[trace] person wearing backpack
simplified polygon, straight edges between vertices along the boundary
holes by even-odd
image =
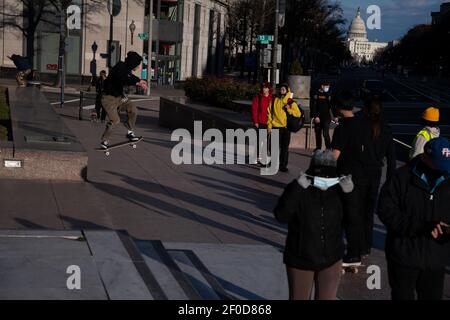
[[[318,150],[313,155],[309,169],[298,178],[287,185],[274,210],[275,217],[279,222],[288,224],[288,233],[284,250],[284,261],[286,268],[289,286],[289,299],[294,300],[310,300],[313,286],[315,283],[315,300],[335,300],[341,276],[341,266],[344,249],[342,224],[344,216],[342,195],[352,191],[353,187],[351,176],[338,177],[336,167],[336,162],[330,150]]]
[[[272,130],[279,130],[279,170],[282,172],[288,172],[289,148],[291,137],[291,131],[300,130],[302,122],[304,119],[304,112],[301,111],[297,103],[293,99],[293,95],[288,85],[283,83],[279,88],[279,93],[273,98],[272,102],[269,106],[268,113],[268,120],[267,125],[269,134],[271,134]]]
[[[255,164],[264,164],[261,162],[264,162],[260,154],[260,150],[264,146],[259,144],[260,136],[260,130],[267,129],[268,114],[268,110],[272,101],[273,97],[272,92],[272,87],[270,83],[264,83],[261,87],[260,91],[254,98],[252,102],[252,119],[255,129],[256,127],[258,141],[256,149],[257,155],[257,159]]]

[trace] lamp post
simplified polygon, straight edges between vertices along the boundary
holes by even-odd
[[[276,88],[276,83],[277,63],[278,47],[279,25],[279,12],[280,0],[276,0],[275,17],[275,21],[274,38],[272,52],[272,72],[271,81],[272,79],[273,92],[275,92]]]
[[[91,47],[91,48],[93,52],[94,57],[93,60],[96,60],[96,53],[98,49],[98,46],[95,41],[94,42]]]
[[[132,22],[129,26],[129,29],[131,33],[131,45],[134,45],[134,33],[136,29],[135,21],[133,19]]]
[[[153,0],[149,0],[149,14],[148,35],[148,53],[147,74],[147,81],[148,87],[147,92],[147,96],[150,96],[151,90],[152,68],[152,54],[153,48],[152,50],[152,46],[153,18]]]
[[[64,61],[65,55],[66,46],[65,37],[65,21],[64,6],[62,2],[61,4],[60,21],[60,43],[59,62],[61,82],[60,101],[60,107],[63,108],[65,103],[65,91],[64,93],[65,87],[65,59]]]
[[[93,80],[95,76],[96,78],[97,72],[97,67],[96,56],[96,52],[98,49],[98,45],[94,42],[91,47],[93,54],[93,59],[91,62],[90,70]]]

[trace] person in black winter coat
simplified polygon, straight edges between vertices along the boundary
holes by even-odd
[[[102,104],[108,114],[109,120],[107,124],[106,129],[102,137],[101,147],[107,150],[110,137],[114,126],[120,123],[119,111],[127,111],[128,119],[124,126],[128,129],[127,138],[131,141],[136,141],[140,139],[134,133],[134,128],[137,117],[137,109],[129,100],[124,91],[124,86],[141,86],[146,92],[147,86],[146,82],[133,75],[132,72],[138,68],[142,61],[142,57],[134,51],[129,51],[124,62],[120,61],[113,67],[104,83],[104,90],[102,100]]]
[[[342,225],[343,218],[342,193],[348,193],[352,191],[353,187],[351,176],[337,177],[336,170],[336,162],[331,151],[325,151],[319,150],[314,153],[310,167],[306,173],[301,175],[299,179],[292,182],[286,187],[274,210],[276,219],[280,222],[288,224],[288,233],[284,253],[284,261],[286,265],[289,285],[290,299],[296,300],[301,299],[309,299],[315,282],[316,299],[335,299],[341,275],[341,261],[344,254],[343,232]]]
[[[332,106],[331,99],[330,89],[330,85],[328,82],[324,82],[313,97],[313,102],[311,106],[311,118],[313,121],[315,126],[316,144],[316,150],[322,149],[322,134],[325,141],[325,147],[330,150],[331,147],[331,140],[329,132],[331,123],[331,119],[332,115],[336,119],[335,111]]]
[[[360,155],[360,160],[362,164],[364,173],[356,183],[355,193],[358,198],[363,220],[363,236],[360,247],[362,258],[370,255],[373,239],[373,230],[375,209],[379,191],[384,163],[384,157],[387,161],[387,168],[386,179],[389,180],[393,175],[396,169],[396,160],[395,147],[391,129],[383,117],[383,108],[381,99],[377,98],[369,98],[365,103],[362,114],[362,134],[363,150]]]
[[[412,300],[416,298],[425,300],[436,299],[442,299],[445,274],[445,269],[450,260],[450,238],[449,234],[450,214],[450,142],[444,138],[438,138],[432,140],[425,145],[425,153],[418,156],[409,163],[397,170],[391,179],[383,186],[380,196],[378,208],[378,216],[387,228],[385,250],[388,267],[388,276],[393,300]]]

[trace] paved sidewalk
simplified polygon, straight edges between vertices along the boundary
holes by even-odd
[[[246,293],[241,297],[256,298],[261,286],[250,293],[251,284],[236,290],[240,280],[233,271],[240,259],[227,265],[223,262],[217,264],[222,255],[220,245],[238,245],[232,249],[234,259],[240,255],[246,258],[242,266],[248,272],[264,268],[257,259],[253,263],[249,257],[256,256],[261,245],[274,251],[272,256],[273,265],[265,266],[265,273],[273,266],[274,274],[260,273],[271,283],[280,276],[281,258],[279,250],[285,242],[286,228],[274,220],[272,210],[285,185],[307,167],[311,152],[303,150],[292,150],[290,173],[269,177],[260,176],[258,168],[244,165],[220,166],[190,165],[175,166],[170,159],[172,147],[177,143],[170,141],[171,132],[158,126],[158,103],[154,101],[142,101],[137,103],[139,113],[137,133],[145,138],[135,150],[124,148],[114,151],[108,159],[103,153],[95,151],[104,126],[90,121],[79,121],[77,107],[56,108],[66,124],[78,138],[89,154],[88,183],[59,183],[44,181],[27,182],[14,180],[0,180],[2,211],[0,218],[0,229],[67,230],[126,230],[136,243],[146,243],[150,240],[158,240],[168,243],[184,243],[184,245],[166,245],[174,251],[174,258],[184,260],[177,250],[189,248],[201,256],[206,252],[211,253],[210,259],[203,258],[203,263],[220,275],[228,267],[231,273],[222,276],[229,288]],[[383,252],[384,228],[377,224],[374,254],[366,265],[377,264],[382,270],[382,290],[369,291],[366,286],[367,275],[364,270],[359,275],[344,275],[338,298],[345,299],[381,299],[389,297]],[[117,126],[113,138],[114,142],[123,140],[126,132],[122,126]],[[270,298],[287,298],[284,284],[282,290],[271,292]],[[447,282],[446,293],[450,298],[450,287]],[[94,292],[93,296],[103,298],[102,294]],[[215,257],[211,248],[218,248]],[[260,261],[269,261],[266,256]]]

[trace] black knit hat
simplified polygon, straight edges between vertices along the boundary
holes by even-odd
[[[333,153],[329,150],[317,150],[313,155],[310,166],[308,174],[316,176],[329,177],[337,177],[337,162],[333,155]]]
[[[139,66],[140,65],[142,61],[142,57],[137,53],[133,51],[129,51],[125,60],[125,63],[130,70],[132,70]]]

